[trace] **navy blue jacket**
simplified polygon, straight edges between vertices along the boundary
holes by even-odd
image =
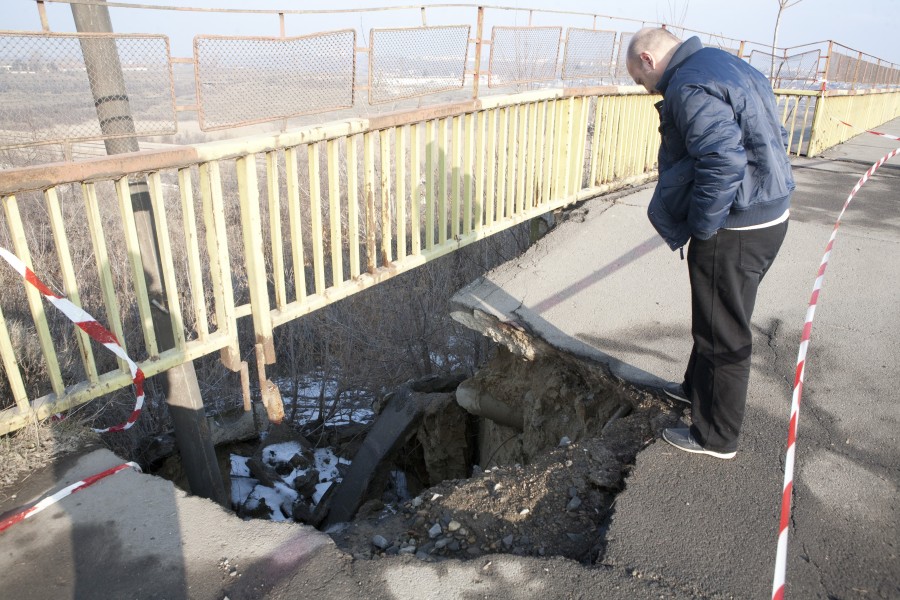
[[[777,113],[775,98],[767,78],[739,58],[716,48],[704,48],[697,37],[691,37],[678,47],[656,87],[663,95],[663,101],[656,104],[660,117],[661,144],[658,157],[659,180],[648,210],[648,217],[655,228],[673,250],[682,247],[692,236],[702,240],[708,239],[720,229],[758,225],[777,219],[789,208],[791,193],[795,186],[786,150],[787,136]]]

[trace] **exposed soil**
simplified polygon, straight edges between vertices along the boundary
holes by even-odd
[[[617,419],[601,434],[541,453],[528,464],[512,464],[483,470],[475,465],[471,478],[448,480],[426,489],[410,501],[386,504],[376,499],[365,503],[353,522],[330,532],[337,545],[357,558],[374,558],[403,553],[413,554],[421,560],[433,561],[448,558],[474,558],[486,553],[505,552],[519,555],[560,556],[591,563],[602,549],[605,525],[638,451],[656,437],[661,429],[677,421],[682,410],[649,395],[642,395],[631,414]]]

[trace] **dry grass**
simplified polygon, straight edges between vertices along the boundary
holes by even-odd
[[[4,503],[16,493],[16,487],[32,473],[50,464],[60,456],[100,443],[99,436],[74,420],[64,420],[56,422],[47,421],[30,425],[12,434],[0,437],[0,503]]]

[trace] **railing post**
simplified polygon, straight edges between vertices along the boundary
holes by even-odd
[[[862,60],[862,52],[859,50],[858,55],[857,63],[854,72],[853,79],[851,85],[851,90],[855,90],[860,67]]]
[[[820,139],[823,135],[822,128],[822,124],[825,118],[825,113],[826,93],[823,89],[819,94],[817,98],[813,121],[811,128],[809,142],[807,150],[807,156],[811,157],[817,155],[820,151],[819,147],[821,144]]]
[[[176,439],[192,493],[226,505],[227,500],[211,437],[193,364],[187,362],[165,372],[165,391],[176,434]],[[139,150],[115,40],[111,38],[81,40],[82,50],[91,86],[102,134],[124,136],[105,140],[107,155]],[[153,327],[160,352],[177,347],[169,314],[158,242],[147,181],[143,179],[130,184],[131,201],[148,295],[151,299]],[[86,5],[73,4],[71,8],[77,32],[113,33],[108,7],[102,4]]]
[[[42,31],[49,32],[50,30],[49,24],[47,16],[45,4],[43,0],[37,0],[37,6],[42,27]]]
[[[477,98],[479,93],[479,87],[481,72],[481,60],[484,18],[484,7],[480,5],[477,9],[476,42],[473,76],[473,98]]]
[[[825,63],[824,72],[822,76],[822,80],[821,91],[824,92],[827,90],[827,86],[830,75],[830,70],[831,62],[833,54],[833,40],[829,40],[828,48],[828,52]]]

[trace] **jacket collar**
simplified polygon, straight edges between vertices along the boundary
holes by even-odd
[[[656,86],[657,90],[661,93],[664,94],[672,77],[682,63],[692,55],[703,48],[701,41],[696,35],[681,43],[673,55],[667,67]]]

